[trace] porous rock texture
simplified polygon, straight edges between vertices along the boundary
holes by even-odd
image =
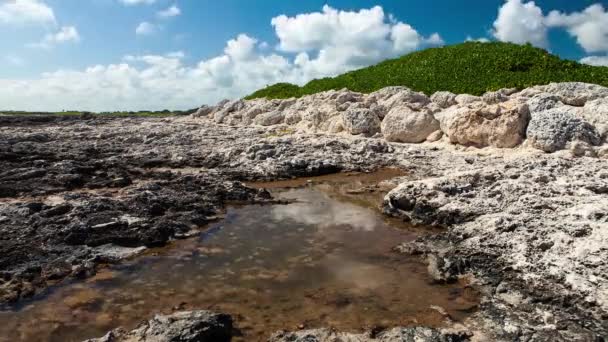
[[[597,85],[571,82],[532,87],[519,91],[515,89],[504,89],[479,96],[438,92],[430,96],[402,87],[388,87],[369,94],[362,94],[343,89],[323,92],[296,99],[276,100],[257,99],[249,101],[238,100],[221,102],[213,110],[204,105],[194,116],[212,118],[215,122],[233,125],[285,125],[304,133],[316,133],[320,132],[370,136],[381,133],[384,139],[391,142],[418,143],[426,141],[435,132],[440,130],[445,141],[463,146],[513,148],[523,144],[547,152],[553,152],[566,149],[580,150],[579,142],[589,145],[590,154],[598,154],[598,146],[605,142],[608,131],[608,88]]]
[[[361,334],[348,333],[338,332],[327,329],[322,329],[306,330],[294,332],[278,332],[269,338],[269,342],[460,342],[469,341],[469,336],[466,332],[462,332],[446,330],[440,330],[422,327],[415,327],[411,328],[395,328],[378,332],[369,332]]]
[[[158,315],[129,332],[121,328],[116,329],[99,338],[86,340],[85,342],[227,342],[231,341],[233,324],[232,319],[229,315],[223,314],[218,314],[207,311],[185,311],[176,313],[169,315]]]

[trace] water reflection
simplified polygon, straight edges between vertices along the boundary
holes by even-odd
[[[272,217],[274,221],[283,222],[293,221],[303,224],[317,227],[317,229],[325,229],[340,226],[346,226],[352,229],[371,232],[380,224],[378,214],[369,209],[363,208],[347,202],[340,202],[333,199],[326,193],[315,191],[307,191],[299,189],[297,190],[291,190],[281,194],[283,198],[296,200],[298,201],[290,205],[282,206],[276,206],[272,208]]]
[[[441,306],[457,319],[475,304],[461,285],[433,286],[429,283],[424,266],[415,261],[391,252],[391,248],[399,242],[413,238],[417,235],[406,226],[391,226],[378,212],[337,199],[316,187],[282,191],[274,194],[297,201],[288,205],[261,206],[257,205],[229,209],[225,220],[215,224],[197,238],[176,242],[173,246],[153,251],[132,261],[110,267],[87,281],[57,288],[45,298],[35,301],[18,311],[0,313],[0,341],[77,341],[103,335],[106,331],[119,326],[131,329],[140,321],[160,312],[189,309],[208,309],[233,314],[243,334],[243,341],[264,341],[271,332],[282,329],[295,329],[299,326],[314,327],[328,326],[343,330],[356,331],[378,325],[392,326],[418,324],[437,326],[442,324],[444,318],[429,306]]]

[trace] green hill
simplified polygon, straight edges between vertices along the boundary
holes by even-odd
[[[385,61],[376,65],[353,71],[335,77],[314,80],[301,87],[287,83],[279,83],[254,92],[246,98],[281,98],[298,97],[327,90],[347,88],[354,91],[368,93],[389,86],[405,86],[429,95],[437,91],[445,90],[457,93],[465,93],[480,95],[487,91],[497,90],[501,88],[523,88],[553,82],[580,81],[608,86],[608,67],[597,67],[584,65],[574,61],[564,60],[541,49],[528,45],[520,45],[496,42],[488,43],[469,42],[460,44],[438,48],[432,48],[408,54],[399,58]]]

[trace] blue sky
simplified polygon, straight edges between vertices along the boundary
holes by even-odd
[[[0,107],[7,109],[58,110],[69,108],[96,110],[187,108],[217,101],[225,97],[239,97],[261,86],[281,81],[303,83],[313,78],[333,75],[426,47],[459,43],[468,38],[533,43],[565,58],[608,65],[608,4],[604,1],[582,0],[539,0],[532,2],[521,0],[423,0],[369,0],[299,1],[272,0],[256,1],[234,0],[213,1],[203,0],[0,0],[0,100]]]

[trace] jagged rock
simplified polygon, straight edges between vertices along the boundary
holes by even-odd
[[[216,106],[216,110],[213,112],[213,116],[214,120],[218,123],[223,123],[228,116],[230,114],[234,112],[239,111],[246,107],[245,101],[239,99],[237,100],[230,101],[220,106]]]
[[[583,108],[579,113],[579,116],[594,126],[604,141],[608,138],[608,97],[592,100],[587,102]]]
[[[495,91],[497,92],[487,92],[482,96],[482,100],[488,104],[497,104],[509,100],[509,97],[500,91]]]
[[[568,143],[579,140],[595,146],[601,142],[601,138],[599,134],[592,125],[576,116],[577,108],[566,106],[561,106],[532,114],[531,119],[527,128],[527,137],[530,145],[546,152],[554,152],[565,148]]]
[[[441,129],[449,138],[450,142],[467,146],[472,145],[478,147],[492,146],[502,148],[510,148],[518,145],[523,142],[525,135],[525,131],[529,116],[528,106],[516,100],[500,103],[502,104],[489,105],[485,105],[478,103],[467,106],[459,107],[452,107],[448,109],[440,115]]]
[[[471,335],[467,332],[443,330],[421,327],[414,327],[410,328],[395,328],[377,333],[378,332],[358,334],[337,332],[329,329],[317,329],[292,332],[276,332],[269,340],[269,342],[462,342],[469,341]]]
[[[364,109],[349,109],[343,113],[341,119],[344,127],[347,132],[354,135],[362,134],[365,135],[370,136],[380,131],[381,122],[375,110],[362,108]],[[336,131],[336,129],[332,127],[329,131]]]
[[[232,335],[232,319],[229,315],[223,314],[218,314],[207,311],[191,311],[189,312],[180,312],[169,315],[158,315],[129,332],[119,328],[110,332],[101,338],[87,340],[83,342],[230,342]]]
[[[214,109],[214,107],[203,105],[194,113],[193,112],[192,117],[196,117],[194,118],[201,117],[205,117],[209,115]]]
[[[277,110],[270,112],[261,114],[256,116],[253,123],[263,126],[269,126],[278,124],[283,123],[285,116],[283,112]]]
[[[453,105],[457,104],[456,98],[456,94],[446,91],[435,92],[431,97],[431,101],[436,104],[440,106],[439,107],[443,108],[447,108]]]
[[[587,101],[608,97],[608,88],[599,85],[576,82],[564,82],[562,83],[551,83],[547,85],[536,86],[526,89],[520,93],[523,96],[532,96],[539,93],[549,93],[558,97],[563,104],[580,107],[585,105]]]
[[[557,96],[552,94],[546,93],[539,93],[526,100],[530,111],[530,113],[534,113],[539,112],[557,107],[562,105],[562,104]]]
[[[435,119],[433,115],[426,110],[416,111],[407,106],[400,106],[392,109],[385,117],[381,124],[382,134],[387,141],[409,143],[419,143],[425,141],[429,135],[439,129],[439,122]]]
[[[377,104],[385,108],[389,112],[396,107],[403,107],[404,105],[414,110],[420,110],[432,101],[423,93],[413,91],[410,89],[403,87],[389,87],[378,91],[374,94],[378,99]]]

